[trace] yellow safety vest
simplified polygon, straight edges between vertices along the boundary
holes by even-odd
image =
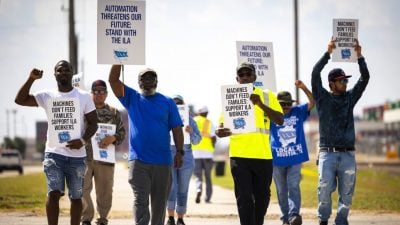
[[[254,108],[255,112],[256,126],[257,131],[252,133],[234,134],[230,136],[230,146],[229,151],[230,153],[230,157],[252,158],[261,159],[272,159],[272,155],[270,143],[269,139],[270,139],[269,131],[270,123],[270,119],[266,117],[263,110],[260,107],[256,106]],[[255,87],[252,93],[259,95],[262,102],[274,110],[281,112],[283,111],[275,95],[271,91],[267,90],[264,92],[262,89]]]
[[[195,150],[203,150],[211,152],[215,151],[212,143],[212,138],[210,137],[215,136],[210,134],[211,132],[211,121],[206,118],[202,116],[195,116],[194,119],[197,125],[202,137],[201,142],[195,145],[192,145],[192,149]]]

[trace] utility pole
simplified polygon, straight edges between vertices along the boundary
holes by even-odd
[[[294,37],[295,63],[295,80],[298,80],[299,78],[299,55],[298,50],[299,52],[298,41],[298,1],[296,0],[294,0]],[[299,89],[297,88],[295,88],[295,97],[297,102],[299,103]]]
[[[7,124],[7,137],[10,137],[10,123],[9,116],[10,110],[8,109],[6,109],[6,118],[7,122],[6,120]]]
[[[17,110],[16,109],[12,109],[11,112],[12,112],[14,116],[14,121],[13,119],[14,125],[14,139],[16,136],[16,132],[17,134],[16,129],[16,118]]]
[[[75,29],[74,12],[74,0],[69,0],[69,61],[71,64],[73,68],[73,73],[76,74],[78,70],[78,48],[77,37],[75,33]]]

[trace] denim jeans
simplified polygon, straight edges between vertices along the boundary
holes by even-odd
[[[172,210],[176,209],[177,214],[186,214],[187,206],[188,192],[190,180],[193,172],[194,166],[194,162],[193,155],[192,151],[185,151],[183,159],[183,164],[181,168],[177,169],[172,167],[172,185],[167,204],[167,209]],[[175,150],[171,152],[174,158],[176,152]]]
[[[318,205],[318,216],[321,221],[328,221],[329,218],[332,212],[332,202],[331,195],[338,186],[338,206],[335,221],[335,225],[348,225],[348,220],[347,220],[353,196],[356,179],[356,172],[355,151],[348,152],[319,152],[319,163],[318,170],[319,174],[318,195],[319,204]]]
[[[65,183],[67,184],[68,190],[68,195],[70,199],[81,199],[83,194],[83,185],[84,177],[86,169],[86,157],[70,157],[58,154],[52,153],[45,153],[43,164],[47,182],[48,192],[55,191],[60,191],[63,195],[65,191]]]
[[[278,200],[282,215],[281,219],[283,223],[288,223],[291,218],[299,215],[300,211],[301,203],[301,194],[299,184],[300,184],[301,176],[300,172],[301,170],[301,164],[290,166],[273,166],[273,176],[277,191]]]

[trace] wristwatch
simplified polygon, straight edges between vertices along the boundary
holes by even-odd
[[[184,150],[177,150],[176,152],[181,154],[183,157],[185,153]]]

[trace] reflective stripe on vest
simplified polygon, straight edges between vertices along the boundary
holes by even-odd
[[[206,118],[202,116],[195,116],[194,119],[198,127],[198,128],[201,132],[202,139],[201,140],[197,145],[192,145],[192,149],[195,151],[196,150],[202,150],[212,152],[214,151],[214,148],[212,143],[211,134],[211,121],[210,121]]]
[[[256,127],[256,132],[231,135],[230,142],[230,157],[254,158],[261,159],[272,159],[272,155],[269,140],[269,125],[270,121],[268,117],[266,117],[264,111],[260,107],[256,106],[254,108]],[[256,87],[252,93],[259,95],[261,100],[263,104],[269,106],[269,92],[264,94],[264,91]],[[264,103],[267,102],[267,104]]]

